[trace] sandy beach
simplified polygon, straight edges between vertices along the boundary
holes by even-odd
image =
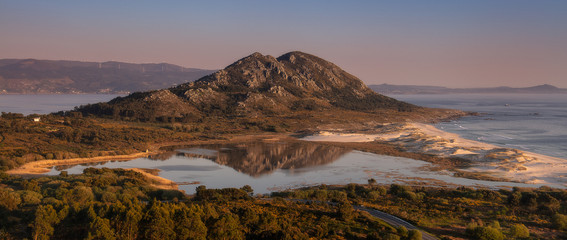
[[[91,163],[113,161],[124,161],[142,157],[146,157],[155,153],[151,152],[140,152],[127,155],[108,156],[104,156],[89,158],[79,158],[56,160],[41,160],[27,163],[17,168],[9,170],[5,173],[19,175],[38,174],[42,174],[50,171],[48,168],[55,166],[68,165],[75,165],[87,163]]]
[[[8,174],[21,175],[40,175],[49,172],[49,168],[54,166],[69,165],[74,165],[87,163],[91,163],[113,161],[126,161],[138,158],[145,157],[155,153],[145,152],[136,153],[127,155],[109,156],[105,156],[89,158],[79,158],[59,160],[43,160],[27,163],[18,168],[7,171]],[[138,168],[129,168],[128,170],[138,172],[151,181],[151,186],[162,189],[178,189],[178,185],[174,181],[157,176]]]
[[[402,124],[395,124],[380,127],[371,132],[365,133],[347,133],[330,130],[324,130],[314,135],[305,137],[300,140],[328,142],[386,142],[396,144],[411,152],[424,153],[442,157],[458,157],[472,161],[472,167],[460,170],[464,171],[488,174],[495,177],[502,178],[512,181],[536,184],[546,184],[566,187],[567,183],[567,160],[535,153],[509,148],[505,148],[494,145],[462,138],[456,134],[443,131],[436,128],[432,125],[420,123],[406,123]]]

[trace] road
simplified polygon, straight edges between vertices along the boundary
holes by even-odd
[[[373,209],[364,207],[362,206],[353,206],[354,209],[367,212],[371,215],[382,220],[387,223],[395,227],[402,226],[409,230],[413,230],[413,229],[421,231],[423,240],[437,240],[439,239],[435,237],[422,230],[411,224],[397,217],[378,210]]]
[[[415,229],[421,231],[423,240],[440,240],[432,235],[401,219],[397,217],[381,211],[374,209],[369,208],[362,206],[354,205],[353,208],[360,211],[364,211],[377,218],[378,218],[394,227],[404,226],[406,229],[411,230]],[[321,201],[314,200],[296,199],[288,199],[288,200],[306,203],[311,203],[316,202],[320,203]],[[337,202],[324,202],[331,205],[337,205]]]

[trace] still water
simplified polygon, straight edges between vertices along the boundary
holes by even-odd
[[[0,112],[4,112],[21,113],[25,115],[34,114],[47,114],[49,113],[67,110],[72,110],[74,107],[91,103],[105,102],[122,95],[108,94],[64,94],[42,95],[41,94],[35,95],[20,94],[12,95],[4,95],[0,94]]]
[[[415,185],[438,186],[453,186],[458,185],[496,187],[519,186],[526,186],[538,187],[539,185],[483,181],[453,177],[451,172],[443,171],[431,171],[427,170],[431,163],[405,158],[380,155],[309,142],[264,142],[260,141],[245,144],[207,145],[184,148],[149,158],[141,158],[128,161],[119,161],[52,168],[48,175],[58,175],[62,169],[72,174],[80,174],[86,167],[131,168],[145,168],[160,169],[159,176],[172,180],[180,184],[179,188],[189,193],[194,193],[197,186],[202,185],[212,188],[241,187],[245,185],[250,185],[256,193],[266,193],[288,189],[323,184],[330,184],[367,183],[369,178],[374,178],[378,183],[387,184],[397,183]]]

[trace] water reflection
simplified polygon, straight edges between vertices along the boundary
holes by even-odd
[[[47,175],[58,175],[63,168],[70,174],[81,174],[86,167],[131,168],[138,168],[159,169],[159,176],[175,181],[180,184],[178,188],[190,194],[194,193],[197,185],[204,185],[208,188],[242,187],[250,184],[256,193],[266,193],[293,188],[323,184],[333,184],[366,183],[369,178],[374,178],[378,183],[387,184],[394,183],[416,185],[453,186],[463,185],[472,186],[487,186],[491,187],[502,186],[535,187],[540,185],[500,182],[492,182],[454,177],[451,172],[443,171],[436,172],[424,170],[430,163],[406,158],[387,156],[351,150],[346,148],[334,147],[316,143],[290,141],[292,142],[251,142],[239,144],[217,145],[207,145],[188,147],[146,158],[140,158],[127,161],[112,161],[101,163],[54,167]]]
[[[255,177],[271,173],[276,170],[281,169],[289,170],[329,164],[335,161],[345,154],[351,151],[349,149],[305,142],[251,142],[253,143],[225,145],[209,145],[177,151],[181,154],[187,157],[196,157],[209,159],[218,164],[230,167],[238,171],[246,174]]]

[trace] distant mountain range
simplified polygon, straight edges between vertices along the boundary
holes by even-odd
[[[371,89],[379,93],[388,95],[389,94],[439,94],[462,93],[541,93],[546,94],[567,93],[567,89],[555,87],[547,84],[523,88],[502,87],[486,88],[451,88],[435,86],[406,85],[398,85],[382,84],[380,85],[368,85]]]
[[[0,94],[47,94],[70,93],[125,93],[165,88],[184,83],[193,81],[216,71],[192,68],[186,68],[179,66],[165,63],[153,64],[137,64],[111,61],[107,62],[56,61],[52,60],[20,59],[0,59]]]
[[[381,109],[388,109],[397,112],[410,111],[419,107],[378,94],[366,86],[361,80],[339,68],[334,64],[318,57],[300,52],[291,52],[276,58],[272,56],[255,53],[239,60],[225,68],[198,80],[167,89],[133,93],[125,97],[118,97],[107,103],[90,104],[76,109],[86,115],[107,116],[124,119],[146,121],[183,121],[202,116],[214,116],[253,117],[261,115],[278,115],[301,111],[325,111],[337,109],[360,111],[375,111]]]

